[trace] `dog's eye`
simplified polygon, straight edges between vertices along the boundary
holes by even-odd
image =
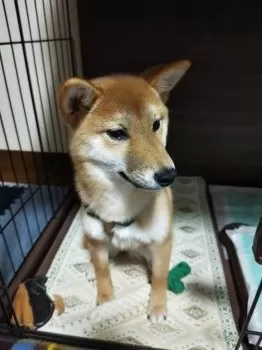
[[[154,120],[153,127],[153,132],[156,132],[160,127],[160,120],[156,120],[155,122]]]
[[[125,140],[129,137],[128,136],[126,132],[122,129],[118,129],[114,130],[109,130],[107,131],[108,137],[109,135],[112,139],[120,141]]]

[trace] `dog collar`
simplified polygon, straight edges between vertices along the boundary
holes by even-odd
[[[84,206],[86,213],[94,218],[98,219],[99,220],[104,223],[107,223],[99,217],[87,204],[84,204]],[[129,226],[135,222],[135,218],[132,218],[132,219],[124,221],[119,222],[115,221],[111,222],[110,223],[114,225],[119,225],[124,227],[128,227]]]

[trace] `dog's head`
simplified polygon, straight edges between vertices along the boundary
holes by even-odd
[[[180,61],[164,66],[153,67],[140,76],[116,75],[94,79],[89,81],[76,78],[69,79],[61,87],[59,93],[59,100],[60,108],[65,119],[73,131],[70,145],[71,157],[82,163],[91,163],[109,173],[121,176],[127,181],[140,188],[152,190],[171,185],[175,178],[176,172],[175,167],[165,148],[168,128],[168,111],[165,105],[170,92],[183,76],[190,66],[190,61]]]

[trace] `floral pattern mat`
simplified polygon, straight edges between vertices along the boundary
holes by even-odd
[[[40,330],[49,332],[114,341],[128,344],[143,345],[165,349],[182,350],[229,350],[234,349],[238,337],[229,300],[223,269],[206,197],[206,186],[202,178],[186,177],[178,177],[174,186],[174,217],[175,239],[173,247],[171,264],[174,265],[185,260],[192,268],[191,274],[184,279],[187,288],[183,293],[178,295],[168,292],[168,307],[169,315],[165,324],[153,325],[147,320],[146,311],[150,288],[145,268],[140,262],[131,261],[126,257],[117,259],[111,262],[111,270],[116,299],[99,307],[95,306],[96,290],[96,284],[93,271],[88,252],[81,247],[82,231],[80,215],[78,212],[67,234],[57,253],[47,274],[48,278],[47,286],[50,296],[58,293],[63,296],[66,308],[65,312],[58,317],[55,312],[51,320]]]

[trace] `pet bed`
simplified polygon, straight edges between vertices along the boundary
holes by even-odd
[[[231,259],[231,269],[235,282],[240,306],[241,318],[241,324],[243,324],[262,275],[262,266],[256,263],[252,251],[252,245],[256,228],[262,213],[262,189],[254,188],[246,188],[227,186],[210,186],[210,190],[212,197],[217,224],[220,231],[219,238],[226,249],[224,257]],[[262,302],[261,300],[255,311],[248,329],[255,331],[262,331]],[[250,344],[255,344],[259,337],[249,335],[248,340]],[[239,228],[229,229],[231,223],[245,223],[245,225],[240,225]]]
[[[239,285],[239,298],[242,305],[242,318],[247,315],[257,290],[262,277],[262,266],[255,261],[252,247],[257,226],[251,226],[241,225],[237,227],[231,227],[231,225],[227,225],[221,233],[221,240],[226,247],[230,258],[234,260],[235,272],[235,277],[238,281]],[[262,299],[260,298],[249,323],[248,330],[259,332],[262,330]],[[256,345],[259,337],[254,335],[248,335],[248,340],[250,344]]]
[[[66,309],[62,315],[58,316],[54,314],[50,321],[39,330],[55,333],[115,341],[128,344],[144,345],[161,348],[178,350],[233,350],[237,340],[238,336],[232,313],[220,256],[206,198],[206,187],[201,178],[177,178],[174,188],[174,195],[175,212],[174,216],[175,242],[172,253],[171,266],[175,265],[181,261],[186,261],[192,268],[191,274],[185,278],[186,290],[181,294],[174,294],[168,291],[168,302],[169,316],[165,324],[153,325],[146,319],[146,310],[150,288],[145,268],[140,263],[123,256],[111,262],[112,278],[116,297],[113,301],[99,306],[95,306],[96,284],[88,251],[83,249],[81,243],[83,235],[80,216],[78,212],[55,257],[47,274],[47,290],[50,295],[59,294],[63,297]]]

